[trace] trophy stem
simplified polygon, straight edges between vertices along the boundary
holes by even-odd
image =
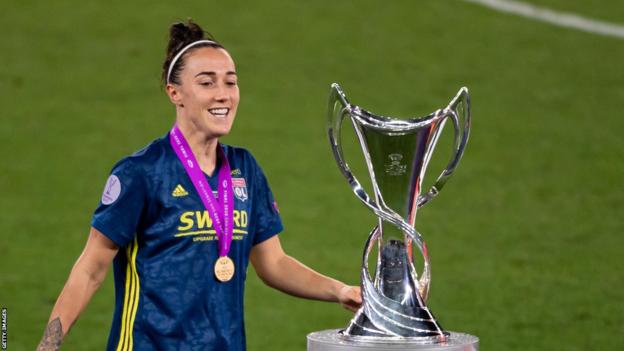
[[[367,262],[370,253],[375,244],[379,245],[381,234],[379,227],[375,227],[367,240],[363,257],[362,282],[363,305],[344,332],[347,336],[386,337],[399,337],[429,341],[442,341],[449,335],[441,327],[425,304],[418,290],[414,273],[414,268],[408,256],[404,241],[391,240],[382,244],[376,268],[375,285],[371,280]]]

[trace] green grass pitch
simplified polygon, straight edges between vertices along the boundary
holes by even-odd
[[[362,246],[376,219],[353,195],[332,159],[325,128],[326,100],[331,82],[339,82],[353,102],[380,114],[404,116],[424,115],[446,104],[460,86],[468,86],[472,95],[473,129],[465,156],[441,195],[420,211],[416,225],[427,241],[432,261],[433,281],[429,304],[444,328],[479,335],[483,350],[611,350],[623,348],[624,302],[624,186],[624,149],[622,105],[624,100],[624,41],[566,29],[501,13],[460,1],[228,1],[150,2],[8,1],[0,12],[0,86],[2,163],[0,167],[0,305],[8,309],[8,350],[33,350],[39,341],[54,302],[86,240],[90,219],[112,164],[169,130],[175,113],[158,82],[170,22],[192,17],[226,46],[236,60],[242,98],[233,132],[224,141],[249,148],[261,163],[276,196],[286,229],[280,238],[287,252],[318,271],[357,285]],[[307,332],[346,326],[351,314],[335,305],[292,298],[263,286],[250,268],[246,293],[246,325],[249,350],[304,350]],[[111,272],[67,338],[63,350],[103,350],[109,330],[114,300]],[[624,5],[616,0],[602,2],[535,0],[531,3],[623,24]],[[433,176],[447,157],[441,145],[428,175]],[[360,162],[354,138],[345,138],[354,163]]]

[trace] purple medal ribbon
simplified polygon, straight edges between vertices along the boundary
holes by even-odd
[[[222,163],[218,173],[218,196],[219,202],[215,199],[210,186],[187,142],[177,125],[174,125],[169,135],[170,143],[177,156],[182,163],[186,171],[199,195],[213,222],[213,226],[217,234],[219,246],[219,257],[227,256],[230,249],[233,233],[233,199],[231,169],[227,158],[220,144],[217,145],[217,151]]]

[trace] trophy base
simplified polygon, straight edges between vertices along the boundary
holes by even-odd
[[[334,329],[310,333],[307,336],[307,351],[369,351],[373,350],[384,351],[411,350],[418,351],[479,351],[479,341],[478,337],[464,333],[450,332],[450,335],[445,342],[426,342],[406,339],[394,338],[381,338],[353,337],[345,336],[339,333],[341,329]]]

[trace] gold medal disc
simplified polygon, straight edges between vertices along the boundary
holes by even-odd
[[[235,268],[233,261],[227,256],[223,256],[218,259],[215,264],[214,268],[214,272],[217,279],[222,282],[226,282],[230,280],[234,276]]]

